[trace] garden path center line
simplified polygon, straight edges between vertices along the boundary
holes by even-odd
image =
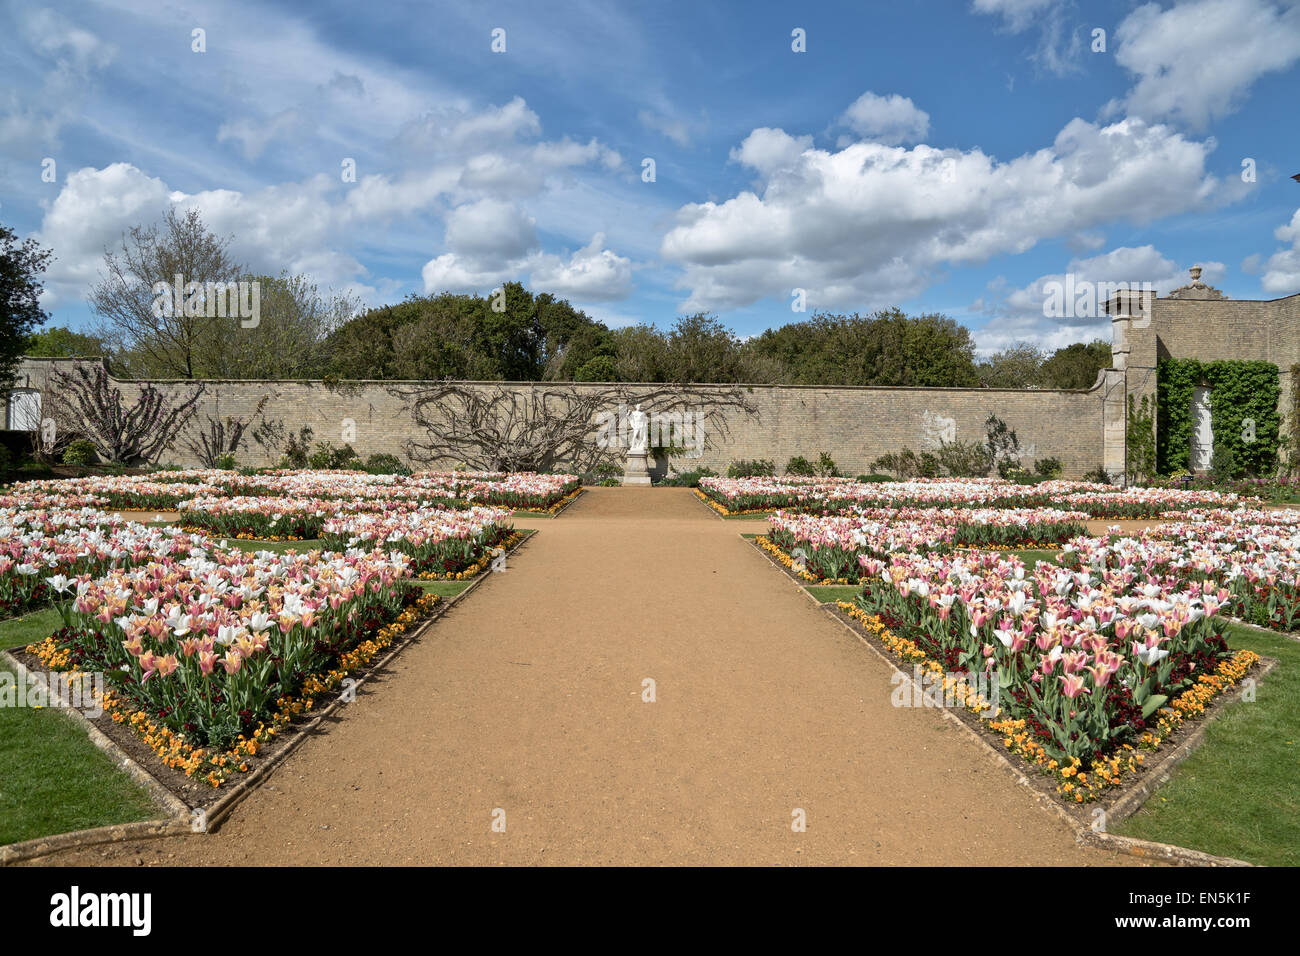
[[[1079,847],[1062,824],[936,710],[891,707],[890,670],[739,536],[764,523],[717,520],[686,488],[589,488],[559,519],[515,519],[541,532],[373,680],[325,731],[295,752],[215,833],[84,849],[46,859],[53,863],[272,864],[1133,864],[1133,859]],[[791,829],[796,807],[806,814],[806,833]],[[655,681],[655,702],[643,702],[644,679]],[[504,810],[505,832],[493,832],[493,813]]]

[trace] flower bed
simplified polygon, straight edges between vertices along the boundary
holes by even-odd
[[[498,508],[475,507],[468,510],[429,509],[335,516],[324,523],[322,534],[325,546],[339,550],[377,546],[396,549],[411,559],[413,571],[419,574],[446,577],[464,577],[468,571],[482,566],[494,548],[503,544],[512,534],[511,511]]]
[[[102,671],[111,687],[109,706],[116,718],[140,729],[147,743],[172,767],[218,785],[243,756],[251,756],[274,728],[311,706],[311,698],[367,655],[368,644],[422,608],[420,589],[401,580],[410,563],[403,554],[373,553],[282,555],[217,552],[210,556],[200,550],[184,560],[166,560],[112,573],[96,581],[54,582],[65,598],[59,604],[65,627],[43,643],[28,647],[50,670]]]
[[[781,511],[770,518],[770,540],[788,555],[800,550],[809,579],[855,582],[861,575],[860,558],[867,555],[878,557],[901,551],[949,550],[960,547],[1001,548],[1027,548],[1057,545],[1085,533],[1086,514],[1048,509],[956,509],[948,512],[935,509],[874,509],[851,515],[817,516]]]
[[[1234,512],[1235,520],[1168,523],[1149,529],[1138,537],[1113,536],[1077,539],[1064,547],[1063,564],[1105,575],[1108,581],[1123,582],[1126,587],[1159,587],[1175,581],[1181,587],[1221,589],[1231,596],[1237,614],[1251,623],[1285,632],[1300,630],[1300,523],[1256,524],[1247,512]]]
[[[540,511],[549,510],[581,487],[578,476],[519,473],[430,472],[407,476],[344,471],[268,471],[250,475],[218,470],[192,470],[141,476],[100,476],[20,483],[13,488],[14,503],[76,495],[81,503],[112,509],[143,510],[174,510],[187,501],[203,501],[283,498],[292,500],[355,502],[364,500],[405,502],[411,507],[466,507],[481,505]]]
[[[0,616],[15,615],[50,602],[52,595],[49,579],[100,575],[111,569],[128,567],[155,560],[188,555],[192,548],[207,545],[204,540],[170,527],[150,527],[113,518],[95,510],[31,510],[0,509]]]
[[[1153,488],[1116,490],[1108,486],[1070,481],[1055,481],[1023,485],[997,479],[920,479],[903,482],[860,483],[846,480],[774,478],[768,477],[737,479],[706,477],[698,485],[702,496],[724,514],[762,513],[779,509],[826,515],[853,513],[871,509],[940,508],[1018,509],[1051,508],[1080,512],[1091,518],[1152,518],[1171,510],[1222,507],[1236,504],[1240,499],[1213,491]]]
[[[997,677],[997,712],[990,728],[1006,734],[1007,746],[1058,778],[1058,793],[1079,803],[1093,798],[1139,766],[1138,751],[1154,748],[1186,716],[1202,709],[1210,696],[1237,680],[1257,659],[1247,651],[1232,655],[1221,634],[1221,611],[1232,606],[1233,594],[1210,585],[1149,584],[1130,588],[1123,575],[1098,575],[1041,564],[1031,572],[1015,557],[912,554],[860,559],[868,578],[856,606],[859,619],[875,621],[899,647],[911,648],[946,673]]]

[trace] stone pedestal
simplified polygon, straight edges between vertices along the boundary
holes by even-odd
[[[622,482],[623,486],[634,485],[643,485],[648,486],[652,483],[647,464],[647,454],[643,452],[638,454],[629,452],[626,457],[625,471]]]

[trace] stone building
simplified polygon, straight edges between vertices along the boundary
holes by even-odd
[[[935,447],[943,440],[982,440],[987,416],[996,414],[1018,433],[1024,459],[1059,458],[1067,477],[1077,477],[1100,466],[1116,477],[1124,473],[1127,395],[1155,397],[1157,363],[1166,358],[1265,360],[1278,366],[1282,383],[1280,409],[1289,426],[1294,420],[1292,377],[1300,358],[1300,294],[1273,300],[1232,300],[1203,282],[1196,267],[1188,284],[1161,298],[1149,292],[1118,291],[1104,303],[1112,324],[1113,364],[1089,390],[843,387],[742,385],[752,413],[728,415],[725,433],[712,434],[700,458],[672,461],[676,470],[704,466],[722,473],[733,459],[771,458],[779,466],[796,454],[815,460],[823,450],[849,475],[870,471],[875,460],[886,453]],[[407,440],[421,437],[395,382],[209,381],[190,431],[208,419],[262,415],[292,434],[309,425],[316,439],[349,444],[363,457],[376,453],[403,455]],[[26,358],[7,397],[4,427],[12,432],[36,433],[45,415],[51,371],[72,362],[104,360]],[[1203,424],[1193,436],[1193,463],[1208,466],[1214,438],[1208,429],[1209,394],[1194,395]],[[241,464],[273,464],[277,451],[246,441],[237,456]],[[163,460],[190,466],[198,461],[187,445],[193,434],[183,437]],[[130,402],[143,383],[121,380],[115,383]],[[543,387],[538,383],[510,383],[522,395]],[[597,385],[575,384],[574,390],[600,389]],[[480,389],[498,388],[502,383],[481,383]]]

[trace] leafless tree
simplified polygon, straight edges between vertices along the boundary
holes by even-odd
[[[206,373],[201,360],[202,342],[214,320],[186,315],[183,310],[155,310],[154,283],[172,283],[179,274],[185,283],[230,282],[239,278],[244,268],[228,254],[229,241],[209,233],[195,209],[182,214],[170,206],[158,224],[134,227],[122,238],[120,252],[105,250],[103,276],[88,296],[92,310],[104,322],[103,333],[117,344],[119,352],[132,356],[131,373],[151,377],[197,378]]]
[[[219,460],[228,455],[234,456],[239,449],[243,437],[250,424],[261,415],[270,397],[264,395],[250,416],[245,417],[212,415],[207,416],[196,437],[187,441],[187,447],[205,468],[215,468]]]
[[[426,437],[408,440],[403,448],[408,458],[418,463],[461,462],[473,468],[495,471],[548,471],[558,465],[578,471],[588,471],[599,461],[616,459],[622,453],[610,444],[608,426],[601,425],[636,403],[662,416],[691,412],[702,426],[703,447],[729,434],[727,411],[753,415],[757,411],[743,388],[660,385],[621,385],[577,386],[567,383],[492,384],[445,381],[430,385],[391,386],[389,392],[403,401],[414,422],[426,432]]]
[[[141,385],[138,399],[128,407],[103,366],[77,363],[69,371],[59,370],[51,374],[48,392],[58,430],[82,435],[92,443],[101,459],[114,463],[156,462],[160,454],[170,447],[193,415],[206,386],[198,384],[174,391],[146,383]]]

